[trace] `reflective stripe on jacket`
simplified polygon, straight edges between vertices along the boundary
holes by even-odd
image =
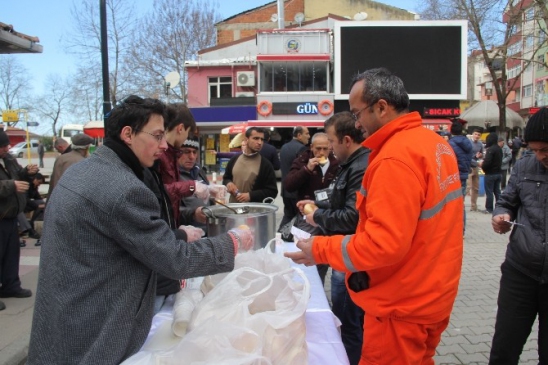
[[[357,194],[356,206],[360,214],[356,234],[346,236],[314,237],[313,253],[317,263],[329,263],[334,269],[347,272],[347,282],[351,272],[366,271],[369,277],[369,288],[358,292],[349,290],[353,300],[369,314],[378,317],[388,317],[420,323],[435,323],[449,316],[455,299],[461,270],[463,243],[463,202],[458,167],[453,150],[445,140],[423,126],[419,113],[413,112],[395,119],[381,128],[362,144],[371,149],[369,166],[364,176],[361,189]]]

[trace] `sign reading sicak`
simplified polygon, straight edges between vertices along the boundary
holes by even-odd
[[[2,118],[3,122],[9,123],[12,122],[18,122],[19,120],[19,114],[18,110],[4,110],[2,113]]]

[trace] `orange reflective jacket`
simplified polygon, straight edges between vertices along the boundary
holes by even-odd
[[[423,127],[420,115],[414,112],[398,118],[385,125],[362,144],[371,149],[370,161],[362,182],[362,188],[357,194],[356,206],[360,214],[356,234],[347,236],[314,237],[313,253],[317,263],[329,263],[334,269],[347,272],[347,284],[350,273],[364,271],[369,275],[369,288],[358,292],[349,290],[353,300],[369,314],[378,317],[390,317],[417,323],[431,323],[440,321],[449,316],[456,296],[461,269],[463,246],[463,202],[456,158],[451,147],[443,138]]]

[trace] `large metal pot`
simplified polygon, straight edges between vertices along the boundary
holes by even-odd
[[[232,228],[236,228],[241,225],[248,225],[253,232],[254,236],[254,249],[265,247],[269,240],[275,238],[276,230],[276,212],[278,208],[276,205],[264,203],[231,203],[225,205],[238,211],[238,208],[249,207],[249,213],[239,214],[221,205],[216,205],[203,208],[203,212],[207,217],[207,232],[210,237],[225,233]]]

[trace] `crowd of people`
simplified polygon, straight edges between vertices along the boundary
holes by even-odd
[[[231,155],[220,185],[210,181],[197,160],[201,149],[194,119],[185,103],[165,104],[158,100],[129,96],[107,115],[105,143],[90,155],[91,137],[75,135],[70,146],[57,139],[54,147],[62,154],[56,159],[46,202],[33,193],[43,180],[36,165],[21,166],[8,153],[9,139],[0,130],[0,196],[4,211],[0,221],[0,297],[28,298],[33,292],[22,288],[18,273],[20,250],[18,218],[27,208],[44,217],[38,284],[27,364],[82,363],[118,364],[139,350],[148,335],[153,315],[159,311],[168,296],[180,292],[182,279],[231,271],[236,254],[254,247],[254,233],[242,226],[217,236],[208,235],[204,208],[218,203],[262,202],[279,194],[275,171],[281,169],[281,194],[285,208],[279,231],[293,225],[310,233],[312,237],[296,241],[297,251],[284,254],[296,263],[316,267],[323,282],[330,266],[332,311],[341,321],[341,337],[351,365],[378,364],[432,364],[443,332],[448,326],[461,275],[466,222],[465,197],[470,194],[472,211],[478,211],[477,199],[481,174],[487,196],[484,212],[492,214],[492,228],[501,235],[513,229],[502,271],[497,315],[490,364],[517,364],[534,319],[539,315],[539,363],[548,363],[548,336],[546,330],[548,264],[546,243],[546,170],[548,166],[548,109],[543,108],[528,121],[523,139],[508,141],[491,132],[483,145],[480,129],[466,137],[464,120],[454,120],[447,140],[423,127],[420,113],[409,111],[409,97],[401,79],[382,67],[359,73],[351,82],[348,112],[338,112],[324,122],[324,131],[311,135],[307,127],[295,126],[291,140],[273,155],[267,130],[250,126],[242,137],[242,151]],[[514,151],[527,143],[528,150],[522,156]]]

